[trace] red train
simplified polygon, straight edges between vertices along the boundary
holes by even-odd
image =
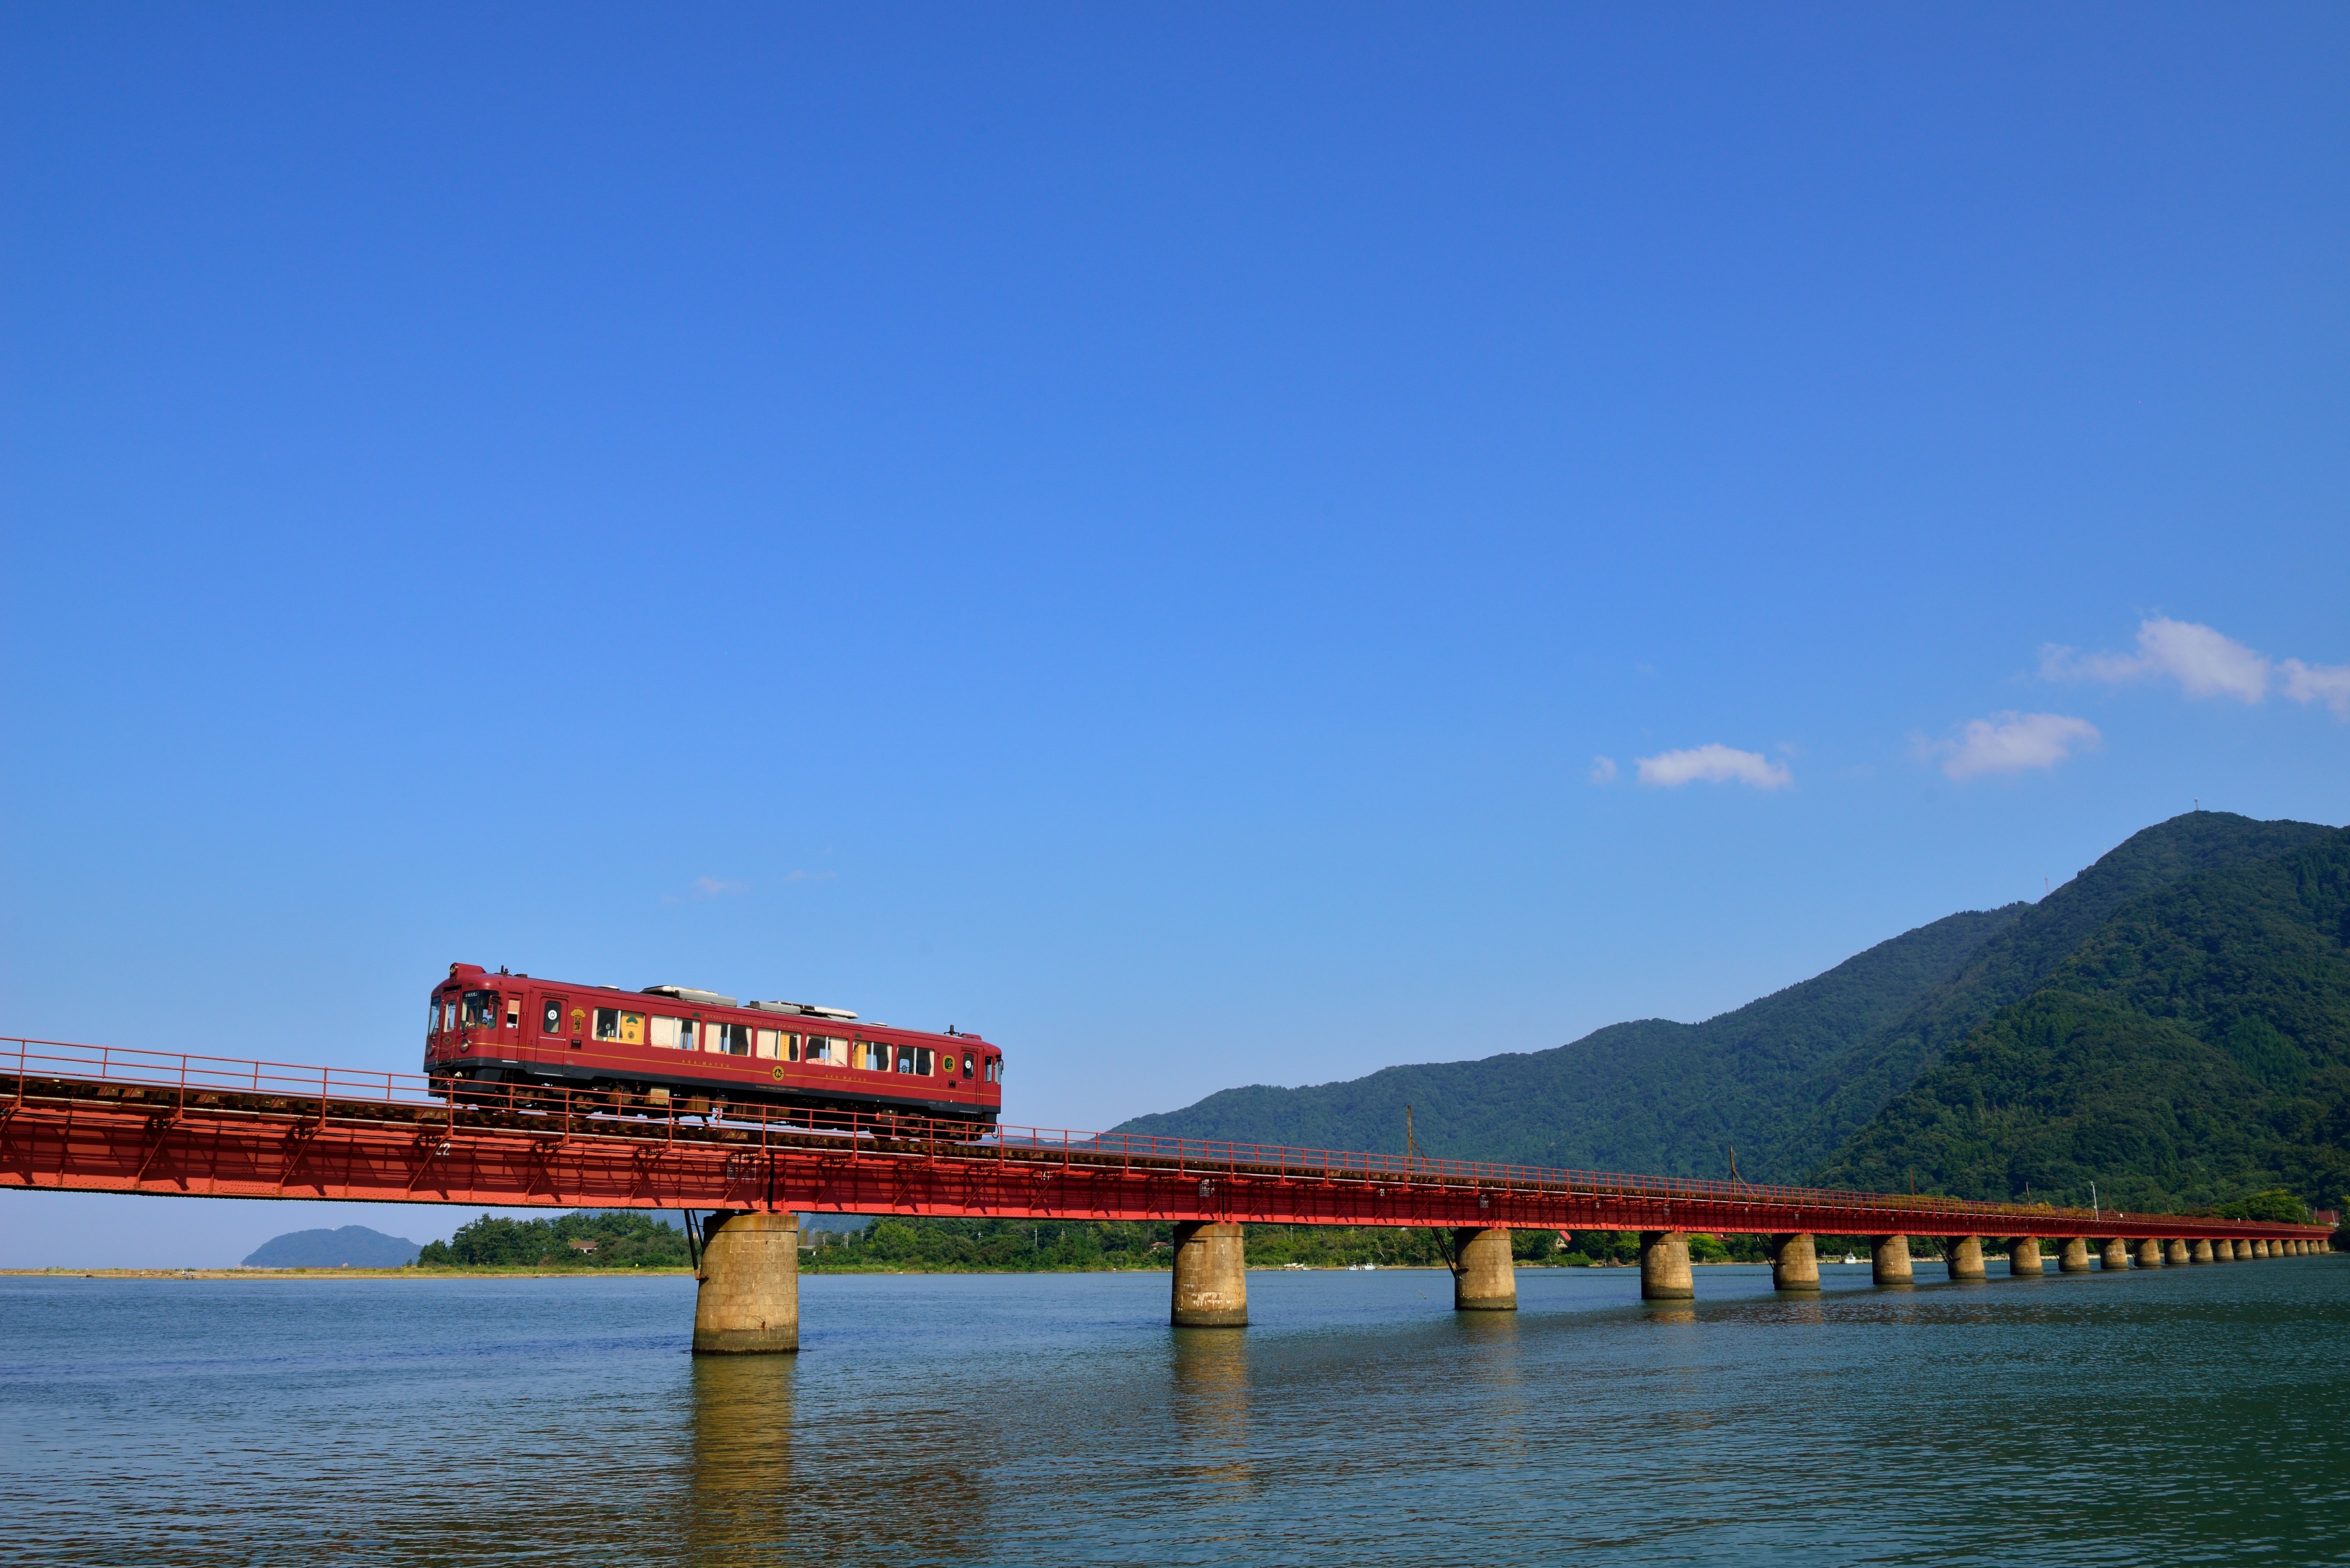
[[[641,1094],[658,1105],[680,1097],[858,1112],[889,1111],[993,1125],[1001,1107],[1002,1052],[975,1034],[924,1032],[859,1022],[855,1012],[784,1002],[751,1002],[683,987],[656,985],[639,992],[567,983],[452,963],[447,979],[433,989],[425,1054],[427,1075],[495,1083],[533,1082]]]

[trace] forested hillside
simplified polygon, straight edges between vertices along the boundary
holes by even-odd
[[[1221,1092],[1182,1110],[1129,1120],[1117,1130],[1381,1151],[1401,1147],[1404,1105],[1411,1105],[1420,1146],[1433,1153],[1560,1166],[1722,1178],[1734,1147],[1740,1173],[1753,1179],[1804,1180],[1835,1155],[1839,1171],[1872,1170],[1871,1182],[1905,1181],[1908,1154],[1888,1163],[1889,1135],[1875,1120],[1950,1051],[2004,1009],[2027,1001],[2069,964],[2097,966],[2114,986],[2138,950],[2118,937],[2172,889],[2193,904],[2208,880],[2340,841],[2335,828],[2197,811],[2140,831],[2038,904],[1952,916],[1875,947],[1821,976],[1697,1025],[1654,1020],[1612,1025],[1553,1051],[1388,1069],[1362,1079],[1296,1089],[1254,1086]],[[2297,1042],[2283,1005],[2227,1013],[2242,1059],[2287,1062],[2267,1030]],[[2205,989],[2214,1000],[2257,981],[2248,961],[2210,971]],[[2171,1017],[2148,1001],[2150,980],[2127,1002],[2149,1019]],[[2134,1048],[2158,1054],[2177,1044],[2131,1033]],[[2038,1192],[2055,1180],[2024,1174]]]
[[[2149,1208],[2213,1202],[2278,1186],[2330,1208],[2350,1191],[2350,831],[2327,830],[2302,846],[2256,862],[2197,875],[2118,909],[2074,949],[2027,999],[2000,1010],[1827,1160],[1818,1176],[1838,1185],[1886,1186],[1916,1179],[1920,1189],[1979,1197],[2040,1196],[2086,1202],[2092,1180],[2106,1204]]]
[[[1820,1094],[1770,1147],[1768,1168],[1793,1176],[1808,1169],[1859,1130],[1950,1047],[1979,1027],[1998,1010],[2029,996],[2117,910],[2188,877],[2261,862],[2284,851],[2323,841],[2335,831],[2324,826],[2287,821],[2262,822],[2226,813],[2193,812],[2139,831],[1982,943],[1956,972],[1930,990],[1887,1031],[1862,1040],[1819,1072]]]
[[[1405,1105],[1412,1105],[1418,1142],[1430,1153],[1544,1165],[1726,1177],[1733,1147],[1744,1175],[1761,1178],[1789,1176],[1820,1158],[1825,1145],[1777,1169],[1763,1147],[1819,1094],[1819,1067],[1898,1019],[2025,908],[1955,915],[1879,944],[1822,975],[1697,1025],[1656,1019],[1612,1025],[1560,1048],[1466,1062],[1394,1067],[1358,1080],[1297,1089],[1258,1086],[1220,1092],[1180,1112],[1134,1118],[1116,1130],[1343,1148],[1401,1149]]]

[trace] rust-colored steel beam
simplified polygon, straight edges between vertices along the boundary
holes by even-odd
[[[449,1202],[462,1205],[761,1210],[1066,1220],[1146,1220],[1613,1231],[2281,1240],[2325,1238],[2319,1227],[1541,1169],[1471,1162],[1170,1139],[1006,1128],[979,1136],[966,1124],[693,1104],[516,1085],[457,1087],[405,1076],[15,1042],[1,1044],[0,1098],[0,1187],[193,1196]]]

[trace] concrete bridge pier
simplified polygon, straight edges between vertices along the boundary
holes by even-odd
[[[2227,1262],[2234,1261],[2234,1251],[2232,1242],[2225,1238],[2208,1242],[2212,1261],[2218,1262]]]
[[[2074,1237],[2064,1240],[2060,1252],[2059,1268],[2061,1272],[2069,1273],[2090,1272],[2092,1265],[2087,1238]]]
[[[2106,1270],[2126,1270],[2131,1267],[2129,1250],[2125,1241],[2118,1238],[2107,1238],[2103,1242],[2100,1260],[2102,1268]]]
[[[1172,1302],[1170,1322],[1175,1326],[1225,1327],[1247,1325],[1244,1243],[1242,1225],[1235,1222],[1188,1221],[1176,1223],[1172,1230]]]
[[[2256,1240],[2251,1243],[2252,1249],[2252,1256],[2256,1259],[2265,1259],[2270,1255],[2268,1245],[2265,1240]]]
[[[1640,1235],[1641,1293],[1643,1300],[1687,1300],[1694,1298],[1693,1278],[1684,1231],[1641,1231]]]
[[[2148,1238],[2138,1241],[2136,1251],[2136,1261],[2138,1267],[2150,1269],[2166,1266],[2161,1241]]]
[[[2232,1242],[2233,1257],[2238,1261],[2248,1261],[2253,1256],[2250,1241],[2239,1239]]]
[[[2209,1239],[2199,1239],[2194,1242],[2189,1254],[2191,1262],[2198,1264],[2209,1264],[2214,1261],[2214,1250]]]
[[[1896,1234],[1872,1238],[1872,1280],[1877,1286],[1907,1286],[1913,1283],[1914,1270],[1907,1235]]]
[[[1950,1279],[1953,1281],[1980,1281],[1987,1277],[1981,1236],[1944,1237],[1945,1258]]]
[[[2012,1276],[2038,1278],[2045,1272],[2038,1237],[2026,1236],[2010,1239],[2008,1247],[2009,1271]]]
[[[734,1212],[715,1215],[704,1225],[691,1349],[695,1355],[794,1353],[798,1349],[797,1254],[800,1231],[795,1213]]]
[[[1456,1311],[1516,1311],[1518,1303],[1511,1246],[1511,1231],[1504,1228],[1464,1228],[1455,1230],[1454,1304]]]
[[[2166,1262],[2168,1266],[2187,1266],[2190,1260],[2189,1249],[2183,1239],[2171,1239],[2167,1242]]]
[[[1778,1291],[1816,1293],[1821,1287],[1814,1237],[1807,1233],[1772,1234],[1767,1239],[1772,1264],[1773,1286]]]

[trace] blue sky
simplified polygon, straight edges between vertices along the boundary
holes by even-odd
[[[1243,1082],[1316,1083],[1401,1063],[1546,1048],[1618,1018],[1710,1016],[1951,910],[2038,896],[2135,830],[2192,805],[2339,823],[2350,816],[2350,528],[2345,522],[2350,21],[2338,8],[1188,10],[14,7],[0,13],[3,639],[0,1029],[49,1038],[413,1069],[424,991],[453,959],[594,981],[799,997],[1003,1043],[1014,1119],[1092,1128]],[[0,1263],[225,1262],[276,1231],[359,1218],[421,1239],[463,1214],[16,1197],[0,1227]]]

